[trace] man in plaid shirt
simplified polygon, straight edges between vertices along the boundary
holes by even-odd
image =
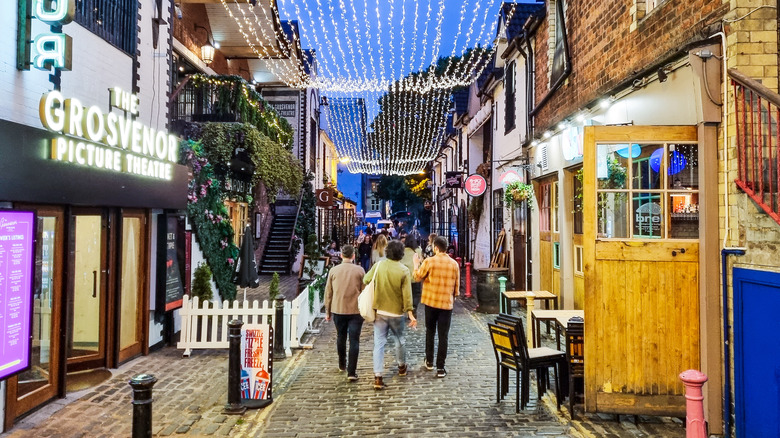
[[[447,241],[444,237],[440,236],[434,239],[433,244],[434,256],[427,258],[421,262],[419,256],[415,254],[414,261],[415,270],[414,275],[416,281],[422,281],[422,292],[421,303],[425,305],[426,347],[425,367],[429,370],[433,369],[434,336],[438,330],[438,347],[436,361],[437,377],[442,378],[446,376],[445,364],[454,298],[459,292],[460,275],[458,263],[447,255]]]

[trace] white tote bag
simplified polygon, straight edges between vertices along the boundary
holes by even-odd
[[[361,316],[368,322],[373,322],[375,318],[375,310],[373,309],[374,295],[374,291],[376,274],[382,261],[379,261],[374,271],[374,274],[371,281],[358,296],[358,306]]]

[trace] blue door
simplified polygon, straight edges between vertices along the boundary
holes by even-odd
[[[780,337],[778,333],[780,317],[780,273],[734,268],[733,273],[734,305],[734,347],[735,409],[737,437],[759,438],[764,437],[780,438],[780,410]]]

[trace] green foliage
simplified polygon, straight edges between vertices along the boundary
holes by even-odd
[[[618,160],[614,156],[610,155],[607,160],[608,174],[608,180],[605,187],[601,188],[611,188],[616,189],[625,188],[625,186],[627,175],[627,171],[626,167],[622,166]]]
[[[274,271],[269,287],[269,298],[272,302],[278,300],[280,293],[280,278],[278,273]]]
[[[424,175],[411,175],[406,177],[395,175],[384,175],[380,180],[377,189],[377,196],[381,199],[388,201],[392,201],[392,208],[393,212],[408,210],[409,211],[418,211],[422,210],[424,200],[429,200],[431,195],[428,189],[424,188],[427,177]]]
[[[523,201],[527,201],[529,208],[533,209],[533,201],[534,193],[532,184],[527,184],[520,181],[515,181],[510,183],[505,187],[504,200],[505,205],[509,208],[514,207],[519,207]]]
[[[270,202],[274,202],[277,194],[280,189],[294,196],[299,192],[303,179],[303,174],[299,161],[286,149],[261,133],[251,125],[238,123],[206,123],[202,125],[200,141],[203,145],[203,156],[211,163],[220,164],[225,167],[231,161],[235,148],[245,148],[255,167],[255,171],[252,180],[253,185],[261,181],[265,185]]]
[[[217,97],[214,108],[218,115],[237,114],[241,122],[251,124],[273,141],[285,147],[288,151],[292,151],[294,131],[287,120],[279,115],[267,101],[239,76],[232,75],[212,76],[197,74],[191,76],[189,81],[196,89],[203,88],[215,89]]]
[[[293,245],[293,251],[292,258],[295,259],[301,242],[301,237],[308,237],[316,232],[316,223],[317,215],[315,194],[312,182],[315,176],[309,172],[304,178],[303,185],[301,189],[301,208],[299,212],[297,220]],[[308,240],[303,243],[308,244]]]
[[[213,293],[210,280],[212,276],[212,272],[207,264],[199,263],[194,273],[194,277],[191,288],[193,297],[198,297],[200,301],[211,300],[213,297]]]
[[[234,231],[229,219],[229,214],[224,204],[225,195],[215,174],[213,165],[203,157],[202,144],[198,142],[186,141],[182,143],[182,156],[185,163],[192,167],[193,177],[189,183],[187,213],[195,228],[198,241],[213,274],[214,280],[221,295],[225,299],[233,300],[236,294],[236,288],[232,281],[234,260],[238,257],[238,248],[233,242]]]
[[[308,286],[309,311],[312,313],[314,312],[314,301],[315,293],[318,294],[320,303],[324,302],[324,295],[327,278],[330,268],[326,267],[322,275],[315,276],[312,282]]]

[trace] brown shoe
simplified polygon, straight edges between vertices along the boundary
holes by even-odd
[[[379,376],[375,376],[374,381],[374,388],[378,390],[382,390],[387,388],[387,386],[383,381],[383,377]]]
[[[401,376],[406,376],[407,372],[407,364],[403,364],[398,366],[398,375]]]

